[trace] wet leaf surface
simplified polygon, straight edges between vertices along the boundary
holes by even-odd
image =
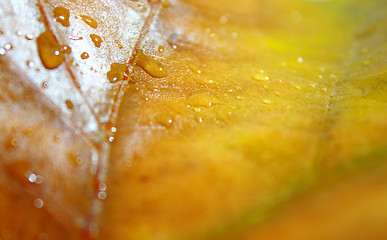
[[[0,5],[0,153],[0,239],[225,239],[310,239],[312,235],[325,239],[335,239],[386,236],[383,227],[387,214],[384,204],[385,194],[387,146],[386,39],[385,14],[387,6],[382,0],[366,3],[358,1],[239,1],[140,1],[16,1],[1,0]],[[358,194],[364,197],[352,201]],[[352,203],[343,208],[350,199]]]

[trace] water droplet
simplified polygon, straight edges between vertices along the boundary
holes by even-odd
[[[90,34],[90,37],[95,46],[99,48],[100,47],[102,42],[103,42],[101,37],[95,34]]]
[[[53,14],[56,21],[60,23],[65,27],[69,27],[70,25],[69,19],[70,15],[70,13],[68,9],[61,7],[57,7],[53,10]]]
[[[73,109],[74,105],[73,104],[70,100],[66,100],[65,102],[68,109]]]
[[[4,55],[5,53],[11,49],[12,49],[12,45],[10,43],[6,43],[4,47],[0,48],[0,55]]]
[[[300,56],[297,60],[298,63],[303,63],[303,58],[301,57]]]
[[[115,133],[117,131],[116,127],[112,127],[111,130],[111,132]]]
[[[19,143],[19,140],[16,138],[12,138],[11,143],[11,144],[13,147],[17,147]]]
[[[210,107],[215,104],[218,104],[219,102],[219,101],[216,97],[206,93],[202,93],[200,94],[195,94],[190,97],[189,97],[188,101],[189,105],[193,106],[194,107]]]
[[[169,1],[167,0],[162,0],[161,3],[163,7],[169,7],[170,5]]]
[[[123,80],[123,79],[125,75],[126,68],[126,64],[114,63],[112,63],[110,67],[110,71],[107,73],[107,77],[111,83],[112,83]]]
[[[297,85],[294,85],[294,88],[298,90],[302,90],[301,86]]]
[[[264,104],[271,105],[272,103],[272,101],[268,99],[263,99],[261,100]]]
[[[43,181],[43,177],[39,175],[36,175],[35,183],[37,184],[41,184]]]
[[[100,191],[106,191],[107,187],[108,186],[104,183],[100,183],[99,186]]]
[[[270,88],[266,85],[263,85],[263,88],[267,90]]]
[[[177,33],[173,33],[168,37],[167,41],[170,46],[172,46],[172,48],[176,50],[177,48],[176,43],[178,39],[178,35]]]
[[[199,78],[195,79],[195,83],[196,82],[203,85],[212,85],[216,83],[216,81],[212,79],[210,79],[203,77],[204,78]]]
[[[60,52],[60,47],[55,38],[53,34],[48,30],[47,30],[41,34],[37,37],[37,42],[38,52],[42,63],[46,69],[54,69],[58,67],[64,60],[63,56]]]
[[[34,183],[36,180],[37,176],[36,175],[32,173],[32,174],[29,175],[28,180],[32,183]]]
[[[244,100],[244,97],[238,95],[237,97],[236,95],[236,99],[240,100]]]
[[[192,70],[194,72],[198,74],[201,74],[202,72],[194,63],[190,62],[187,63],[188,68]]]
[[[160,53],[164,52],[164,47],[162,46],[158,46],[158,52]]]
[[[25,39],[29,40],[33,40],[34,36],[33,34],[26,34],[25,37]]]
[[[35,62],[27,61],[27,65],[28,67],[33,68],[35,64],[33,63]]]
[[[106,199],[107,195],[106,192],[102,191],[101,190],[98,194],[98,198],[102,200]]]
[[[72,51],[71,47],[67,45],[64,45],[60,50],[60,52],[67,54],[70,54]]]
[[[114,137],[112,136],[110,136],[108,140],[109,142],[113,142],[114,141]]]
[[[223,15],[219,17],[219,23],[222,24],[226,24],[228,21],[229,20],[227,16]]]
[[[5,49],[8,50],[12,49],[12,45],[9,43],[8,43],[5,45]]]
[[[257,73],[253,75],[252,76],[253,79],[259,81],[269,81],[270,79],[269,77],[264,74],[260,72],[261,73]]]
[[[17,36],[22,36],[22,30],[21,32],[20,30],[16,32]]]
[[[44,203],[42,199],[38,198],[34,200],[34,205],[35,207],[40,209],[41,208],[43,207]]]
[[[278,96],[281,96],[283,94],[281,92],[277,91],[275,91],[274,94]]]
[[[87,52],[83,52],[81,55],[81,59],[85,59],[89,58],[89,54]]]
[[[167,76],[166,72],[164,68],[163,64],[162,64],[156,60],[146,55],[140,50],[136,57],[136,65],[140,66],[141,68],[151,76],[157,78],[162,78]]]
[[[48,84],[45,80],[42,84],[43,89],[44,88],[47,88],[48,86]]]
[[[97,21],[90,17],[85,15],[82,15],[80,16],[84,22],[88,25],[93,28],[97,28],[98,26],[98,25]]]

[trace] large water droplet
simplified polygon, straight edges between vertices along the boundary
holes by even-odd
[[[136,57],[136,64],[139,66],[146,72],[151,76],[157,78],[162,78],[167,76],[166,72],[164,68],[163,64],[162,64],[156,60],[146,55],[140,50]]]
[[[69,27],[70,25],[69,19],[70,13],[68,9],[61,7],[56,7],[53,11],[54,17],[56,21],[60,23],[65,27]]]
[[[53,34],[48,30],[46,30],[46,31],[39,35],[37,39],[37,43],[38,51],[41,61],[45,68],[50,69],[54,69],[58,67],[64,60],[64,58],[61,52],[60,51],[60,47],[55,38]]]

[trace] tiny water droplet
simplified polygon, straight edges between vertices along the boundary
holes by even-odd
[[[60,50],[61,52],[66,54],[70,54],[72,51],[71,47],[67,45],[64,45]]]
[[[29,175],[28,180],[32,183],[34,183],[36,180],[37,176],[36,175],[32,173],[32,174]]]
[[[93,28],[97,28],[98,26],[98,25],[97,21],[90,17],[85,15],[82,15],[80,16],[84,22],[88,25]]]
[[[106,192],[102,191],[101,190],[98,194],[98,198],[102,200],[106,199],[107,195]]]
[[[60,23],[65,27],[69,27],[70,25],[69,19],[70,15],[70,11],[68,9],[61,7],[56,7],[53,11],[53,15],[56,21]]]
[[[87,52],[83,52],[81,55],[81,59],[85,59],[89,58],[89,54]]]
[[[281,96],[283,94],[281,92],[277,91],[275,91],[274,94],[278,96]]]
[[[136,65],[140,66],[141,68],[151,76],[157,78],[162,78],[167,76],[166,72],[164,68],[163,64],[152,58],[146,55],[140,50],[136,57]]]
[[[47,30],[41,34],[37,37],[37,42],[38,52],[42,63],[46,69],[54,69],[58,67],[64,60],[63,56],[60,52],[60,47],[52,33],[48,30]]]
[[[101,37],[98,35],[94,34],[90,34],[90,37],[95,46],[99,48],[100,47],[102,42],[103,42]]]
[[[17,36],[22,36],[22,32],[20,30],[16,32]]]
[[[33,68],[35,64],[33,63],[35,62],[27,61],[27,65],[28,67]]]
[[[223,15],[219,17],[219,23],[222,24],[226,24],[228,21],[229,20],[227,16]]]
[[[158,52],[160,53],[164,52],[164,47],[162,46],[158,46]]]
[[[294,88],[298,90],[302,90],[301,86],[297,85],[294,85]]]
[[[43,89],[44,88],[47,88],[48,86],[48,84],[45,80],[42,84]]]
[[[272,103],[272,101],[268,99],[263,99],[261,100],[264,104],[271,105]]]
[[[108,140],[110,141],[108,142],[113,142],[114,141],[114,137],[112,136],[110,136]]]
[[[115,133],[117,131],[116,127],[112,127],[111,130],[111,132]]]
[[[298,63],[303,63],[303,61],[304,61],[302,57],[299,57],[297,60]]]
[[[104,183],[100,183],[99,186],[100,191],[106,191],[107,187],[108,186]]]
[[[73,109],[74,105],[73,104],[70,100],[66,100],[65,102],[68,109]]]
[[[33,34],[26,34],[25,37],[25,39],[29,40],[33,40],[34,36]]]
[[[188,68],[192,70],[194,72],[198,74],[201,74],[202,72],[194,63],[190,62],[187,63]]]
[[[253,79],[259,81],[269,81],[270,79],[269,77],[264,74],[260,72],[261,73],[257,73],[253,75],[252,76]]]
[[[44,206],[44,203],[42,199],[38,198],[34,200],[34,205],[35,207],[40,209],[41,208]]]
[[[16,138],[12,138],[11,143],[11,144],[13,147],[17,147],[19,143],[19,140]]]

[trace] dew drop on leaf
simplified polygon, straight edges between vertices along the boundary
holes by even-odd
[[[82,20],[88,25],[93,28],[97,28],[98,26],[98,25],[97,21],[90,17],[85,15],[81,15]]]
[[[39,56],[41,60],[42,63],[46,69],[54,69],[58,67],[64,60],[64,58],[61,52],[60,51],[60,47],[53,34],[48,30],[47,30],[41,34],[37,37],[37,44]]]
[[[125,74],[126,68],[126,64],[114,63],[112,63],[110,67],[110,71],[107,73],[107,77],[111,83],[112,83],[123,80],[123,78]]]
[[[95,34],[90,34],[90,37],[92,41],[96,47],[100,47],[102,42],[102,38],[99,36]]]
[[[140,50],[137,56],[136,57],[136,65],[140,66],[141,68],[151,76],[157,78],[162,78],[167,76],[166,72],[164,68],[164,65],[156,60],[146,55]]]
[[[81,59],[85,59],[89,58],[89,54],[87,52],[83,52],[81,55]]]
[[[70,15],[70,11],[68,9],[61,7],[56,7],[53,11],[54,17],[56,21],[60,23],[65,27],[69,27],[70,25],[69,19]]]

